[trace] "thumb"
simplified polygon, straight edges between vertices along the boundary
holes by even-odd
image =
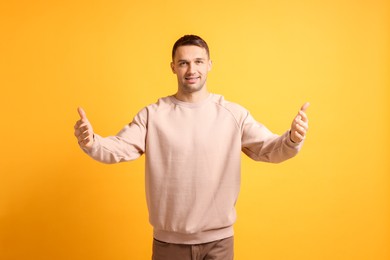
[[[80,107],[78,107],[78,113],[81,119],[87,119],[85,111]]]
[[[306,102],[301,108],[300,110],[304,112],[306,112],[307,108],[311,105],[310,104],[309,102]]]

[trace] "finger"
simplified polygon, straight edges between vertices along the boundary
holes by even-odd
[[[81,125],[80,125],[78,129],[82,132],[88,131],[91,130],[91,125],[89,123],[85,123]]]
[[[90,135],[92,134],[92,130],[91,132],[90,130],[86,125],[85,127],[76,129],[74,133],[75,133],[75,136],[79,138],[80,136],[85,135]]]
[[[82,140],[83,140],[90,137],[92,134],[88,132],[85,132],[83,133],[78,137]]]
[[[299,115],[301,121],[306,122],[304,123],[308,123],[308,118],[306,114],[306,113],[301,110],[298,112],[298,116]]]
[[[294,132],[296,139],[300,140],[299,141],[299,142],[305,139],[305,136],[301,134],[297,131]]]
[[[88,130],[92,130],[92,128],[89,122],[81,122],[81,123],[76,126],[78,127],[75,127],[75,129],[80,131],[83,132]]]
[[[80,107],[78,107],[78,113],[81,119],[87,119],[85,111]]]
[[[87,123],[80,125],[76,124],[75,126],[75,130],[74,133],[76,137],[77,137],[83,133],[88,132],[92,132],[91,129],[90,125]]]
[[[90,138],[89,136],[87,139],[86,137],[83,141],[83,142],[85,145],[89,144],[91,139]]]
[[[88,130],[89,129],[87,125],[80,125],[79,123],[75,123],[77,124],[74,127],[74,132],[76,136],[77,136],[82,133]]]
[[[80,131],[77,129],[75,129],[74,134],[74,136],[78,138],[80,134]]]
[[[82,132],[80,131],[79,122],[77,122],[74,127],[74,134],[77,138],[80,134]]]
[[[74,129],[78,129],[83,122],[80,120],[78,120],[74,126]]]
[[[297,124],[296,127],[295,131],[296,131],[302,135],[303,136],[305,136],[307,132],[307,130],[304,126]]]
[[[306,130],[308,130],[309,126],[307,120],[306,122],[303,120],[296,120],[295,123],[296,126],[299,126],[305,129]]]
[[[300,128],[301,128],[305,131],[307,132],[309,128],[308,125],[309,124],[299,124]]]
[[[87,135],[82,135],[78,137],[78,142],[81,143],[87,144],[91,139],[91,136]]]
[[[305,112],[310,105],[309,101],[308,103],[307,101],[301,108],[300,110],[304,112]]]
[[[78,143],[80,146],[84,147],[88,144],[90,140],[89,139],[85,139],[83,140],[79,140]]]

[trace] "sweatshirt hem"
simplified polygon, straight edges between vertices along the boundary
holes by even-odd
[[[168,243],[179,244],[199,244],[206,243],[226,238],[230,237],[234,235],[234,231],[232,226],[224,228],[204,231],[196,233],[192,233],[188,234],[154,229],[154,238],[160,241]]]

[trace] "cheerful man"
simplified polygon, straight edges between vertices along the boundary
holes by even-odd
[[[94,159],[106,163],[115,163],[133,160],[145,153],[146,159],[145,167],[146,195],[150,222],[154,229],[153,252],[152,260],[216,259],[225,260],[233,259],[233,225],[236,219],[235,204],[240,190],[240,175],[241,151],[254,160],[275,163],[281,162],[295,156],[301,148],[308,129],[308,119],[305,112],[309,104],[304,104],[294,119],[289,130],[280,136],[272,133],[263,125],[255,121],[246,109],[237,104],[224,100],[223,96],[210,93],[207,88],[207,76],[212,66],[207,43],[196,35],[185,35],[173,45],[171,67],[173,72],[177,77],[178,85],[177,94],[161,98],[157,102],[142,109],[129,124],[124,127],[117,135],[104,138],[96,134],[82,109],[78,109],[80,119],[75,126],[75,135],[81,148]]]

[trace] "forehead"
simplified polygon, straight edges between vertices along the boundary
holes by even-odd
[[[203,48],[195,45],[183,45],[185,46],[181,46],[176,49],[174,59],[177,60],[191,60],[200,58],[203,59],[208,59],[208,57],[206,49]]]

